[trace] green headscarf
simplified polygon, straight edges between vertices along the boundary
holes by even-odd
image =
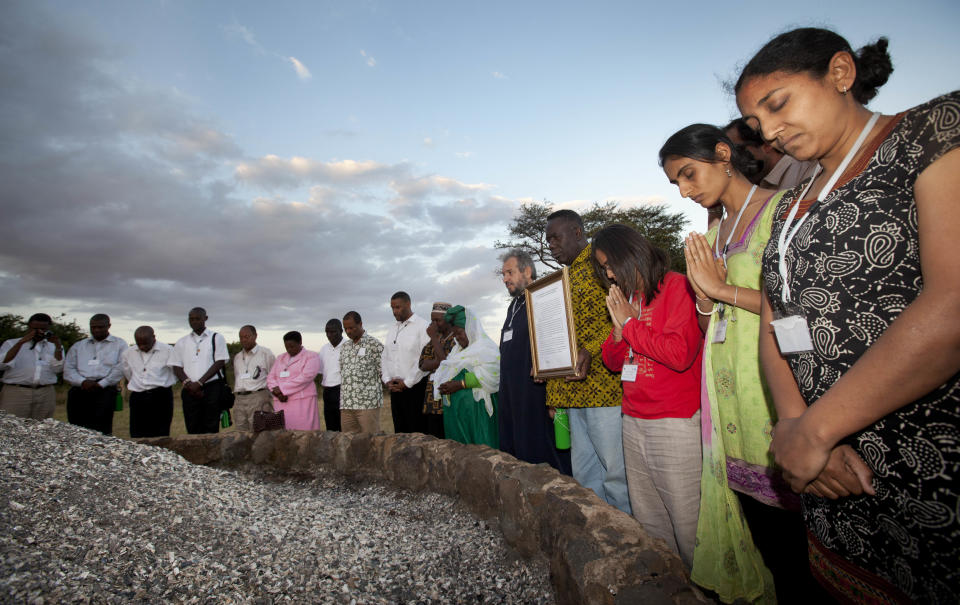
[[[466,327],[466,313],[465,308],[460,304],[449,309],[445,312],[444,319],[447,323],[453,326],[458,326],[462,328]]]

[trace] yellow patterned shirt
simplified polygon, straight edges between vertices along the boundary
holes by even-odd
[[[579,347],[586,349],[591,355],[590,369],[587,378],[582,381],[567,382],[562,378],[547,379],[547,405],[555,407],[605,407],[622,405],[622,390],[618,374],[610,372],[602,363],[601,348],[612,328],[605,300],[606,295],[596,276],[590,258],[593,248],[588,244],[572,263],[569,270],[573,317]]]

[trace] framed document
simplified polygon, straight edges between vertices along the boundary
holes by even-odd
[[[568,268],[564,266],[561,270],[541,278],[532,283],[526,288],[525,293],[534,376],[538,379],[571,376],[576,375],[577,343],[572,311],[571,294]]]

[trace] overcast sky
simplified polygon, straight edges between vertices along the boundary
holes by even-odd
[[[382,339],[391,320],[387,299],[397,289],[411,293],[416,313],[426,317],[434,299],[475,307],[496,341],[507,302],[493,247],[522,201],[541,200],[576,209],[607,199],[629,204],[664,202],[691,217],[690,228],[702,229],[702,217],[668,183],[657,165],[657,149],[671,133],[692,122],[724,123],[737,113],[724,85],[769,37],[792,26],[833,26],[856,47],[886,34],[896,70],[871,107],[896,112],[956,88],[960,82],[960,4],[953,2],[656,3],[510,2],[8,2],[0,6],[0,312],[65,314],[84,325],[95,311],[112,315],[115,333],[131,342],[134,327],[151,323],[168,343],[187,333],[186,311],[196,305],[207,307],[210,327],[235,340],[239,325],[254,323],[268,347],[282,351],[280,334],[293,328],[304,332],[306,347],[319,349],[325,320],[357,309],[370,333]]]

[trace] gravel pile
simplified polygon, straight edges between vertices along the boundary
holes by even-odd
[[[13,603],[106,602],[270,603],[275,602],[348,603],[553,603],[546,562],[520,559],[509,550],[499,533],[462,510],[452,498],[430,493],[407,493],[377,484],[349,484],[333,474],[302,481],[274,480],[192,465],[172,452],[108,437],[56,421],[24,421],[0,412],[0,601]]]

